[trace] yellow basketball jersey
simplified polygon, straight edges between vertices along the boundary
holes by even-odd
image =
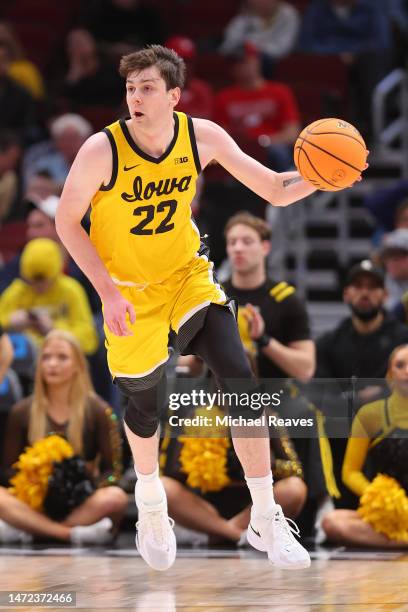
[[[155,283],[163,281],[178,269],[186,265],[195,257],[200,245],[199,232],[192,219],[190,205],[196,190],[196,181],[201,168],[191,118],[180,112],[174,112],[174,136],[166,151],[157,159],[140,150],[131,136],[124,118],[104,128],[112,147],[113,171],[109,185],[101,187],[92,200],[91,225],[91,239],[99,255],[113,278],[123,282],[142,283]]]

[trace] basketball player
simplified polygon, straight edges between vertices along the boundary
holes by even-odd
[[[158,469],[158,400],[165,388],[164,370],[168,355],[167,340],[170,326],[177,334],[182,353],[199,355],[219,379],[251,377],[233,314],[228,307],[228,298],[213,278],[212,267],[191,217],[190,203],[194,196],[197,177],[210,161],[216,160],[236,178],[273,205],[284,206],[310,195],[315,189],[295,172],[277,174],[243,153],[224,130],[208,120],[194,119],[175,111],[184,81],[185,63],[174,51],[154,45],[123,57],[120,64],[120,73],[126,80],[126,95],[130,118],[116,122],[88,139],[77,155],[65,184],[56,219],[57,230],[63,243],[93,284],[102,299],[109,367],[114,380],[128,397],[128,406],[124,417],[127,436],[132,450],[137,478],[135,495],[139,514],[136,543],[141,556],[154,569],[165,570],[174,563],[176,552],[176,542]],[[309,555],[294,537],[280,507],[274,503],[269,452],[269,438],[235,438],[234,446],[243,467],[253,503],[249,539],[256,548],[267,553],[271,562],[282,568],[304,568],[310,564]],[[90,239],[81,226],[81,220],[88,208],[90,201],[92,206]]]

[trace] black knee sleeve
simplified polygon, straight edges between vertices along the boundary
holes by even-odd
[[[140,390],[134,388],[134,379],[131,379],[123,377],[114,379],[122,393],[129,399],[124,414],[124,420],[126,424],[134,434],[144,438],[152,437],[158,429],[161,413],[165,405],[166,377],[162,376],[158,383],[149,388]]]

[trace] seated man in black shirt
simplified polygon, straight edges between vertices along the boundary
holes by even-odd
[[[285,282],[277,282],[267,277],[265,266],[265,261],[271,247],[271,230],[265,221],[246,212],[242,212],[231,217],[224,230],[226,240],[228,257],[232,268],[232,278],[223,285],[228,295],[237,299],[239,306],[239,316],[243,316],[247,319],[249,327],[249,339],[256,348],[258,374],[260,378],[284,378],[291,377],[306,381],[312,377],[315,369],[315,347],[310,335],[307,311],[302,301],[298,298],[294,287]]]

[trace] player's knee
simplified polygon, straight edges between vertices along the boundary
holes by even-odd
[[[124,391],[128,399],[128,403],[124,415],[124,420],[128,428],[136,435],[145,438],[152,437],[157,431],[159,424],[160,413],[165,404],[166,379],[161,374],[161,378],[152,385],[150,378],[138,379],[135,386],[135,379],[125,378],[117,380],[119,388]]]
[[[152,408],[150,412],[146,409],[143,409],[133,403],[131,398],[127,407],[126,408],[124,416],[124,420],[128,428],[136,435],[143,438],[151,438],[156,432],[159,425],[159,418],[157,412],[157,407]]]

